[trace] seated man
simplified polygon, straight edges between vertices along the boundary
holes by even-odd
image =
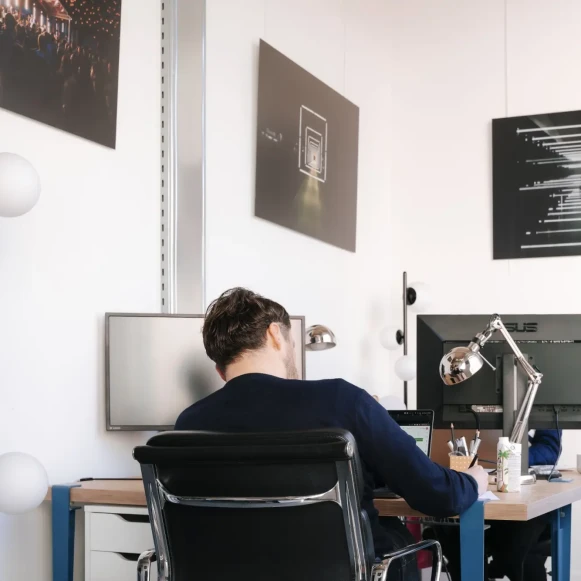
[[[221,389],[186,409],[177,420],[175,429],[240,432],[305,430],[332,427],[347,429],[354,435],[363,467],[365,483],[362,506],[367,511],[371,524],[377,556],[413,543],[413,539],[398,519],[380,519],[373,503],[373,491],[377,483],[386,484],[417,510],[430,515],[443,517],[460,514],[475,502],[479,494],[487,490],[487,474],[478,466],[463,474],[442,467],[432,462],[417,446],[415,440],[402,430],[377,401],[366,392],[340,379],[317,381],[298,381],[289,315],[281,305],[245,289],[231,289],[217,299],[208,309],[203,330],[203,338],[206,351],[226,385]],[[395,572],[391,579],[419,579],[415,561],[403,565],[405,571]]]

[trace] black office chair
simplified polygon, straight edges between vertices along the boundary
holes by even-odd
[[[172,581],[384,581],[393,561],[428,548],[434,552],[433,581],[440,579],[441,551],[438,541],[425,541],[385,556],[381,562],[376,563],[367,514],[360,510],[360,497],[363,486],[356,444],[351,434],[345,430],[330,429],[300,432],[245,434],[232,434],[201,432],[168,432],[152,437],[146,446],[136,447],[134,457],[141,465],[156,550],[142,554],[138,564],[138,580],[149,581],[151,562],[157,557],[159,579]]]

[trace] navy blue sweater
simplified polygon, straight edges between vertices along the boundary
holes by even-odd
[[[530,447],[529,450],[529,466],[540,465],[552,465],[557,463],[560,452],[560,442],[562,435],[562,431],[552,430],[536,430],[534,436],[529,436]]]
[[[434,463],[418,448],[414,439],[403,431],[378,402],[366,392],[340,379],[317,381],[286,380],[263,374],[249,374],[232,379],[220,390],[191,406],[180,415],[175,426],[176,430],[201,430],[234,432],[263,431],[285,431],[335,427],[349,430],[355,437],[363,467],[365,484],[362,506],[369,515],[378,554],[391,549],[379,522],[378,514],[373,504],[373,489],[385,484],[406,500],[412,508],[429,515],[441,517],[458,515],[477,500],[477,483],[472,477],[442,467]]]

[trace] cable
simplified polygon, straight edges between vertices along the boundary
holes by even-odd
[[[479,433],[480,431],[480,419],[478,414],[475,410],[470,407],[467,411],[470,413],[472,413],[475,419],[476,423],[476,429]]]
[[[551,470],[550,474],[548,478],[548,482],[550,482],[559,460],[562,453],[562,438],[561,433],[559,427],[559,412],[556,406],[553,406],[553,410],[555,415],[555,420],[557,432],[559,440],[559,450],[557,458]]]

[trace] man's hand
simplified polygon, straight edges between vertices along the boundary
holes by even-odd
[[[478,492],[479,496],[485,493],[488,489],[488,473],[479,465],[477,465],[468,469],[465,473],[471,476],[476,480],[478,487]]]

